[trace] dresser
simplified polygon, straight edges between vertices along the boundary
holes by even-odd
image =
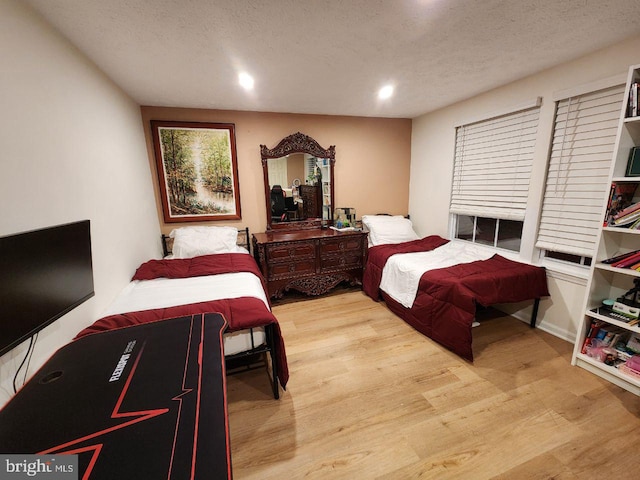
[[[310,295],[319,295],[329,291],[343,281],[347,281],[352,285],[361,284],[367,246],[367,233],[362,231],[340,232],[330,229],[309,229],[292,231],[272,231],[254,234],[252,239],[254,255],[266,280],[270,297],[281,298],[285,292],[292,289]]]

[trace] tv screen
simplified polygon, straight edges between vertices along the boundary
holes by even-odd
[[[89,220],[72,223],[8,236],[0,238],[0,357],[33,335],[94,295],[91,248],[90,225]]]

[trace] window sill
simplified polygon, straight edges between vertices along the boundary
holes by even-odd
[[[590,267],[570,264],[568,263],[548,258],[544,258],[538,263],[533,263],[522,259],[518,252],[492,247],[455,238],[451,241],[459,242],[463,242],[468,245],[472,245],[479,249],[489,251],[500,255],[511,260],[527,263],[544,267],[547,271],[549,277],[573,283],[582,286],[586,286],[590,273]]]
[[[590,271],[590,267],[569,264],[546,258],[541,261],[541,266],[545,267],[550,277],[574,283],[580,285],[586,286]]]

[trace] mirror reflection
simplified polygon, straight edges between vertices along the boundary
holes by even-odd
[[[332,221],[332,207],[334,203],[333,182],[335,155],[335,146],[324,149],[311,137],[299,132],[284,138],[273,150],[261,145],[267,212],[268,228],[314,228],[323,224],[330,225]]]
[[[287,222],[317,218],[329,221],[331,208],[330,191],[331,187],[329,165],[329,159],[316,157],[306,153],[294,153],[287,156],[267,160],[268,176],[272,222]]]

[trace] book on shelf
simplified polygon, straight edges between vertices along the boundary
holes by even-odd
[[[640,218],[628,225],[628,229],[631,230],[640,230]]]
[[[639,99],[639,89],[640,87],[638,82],[633,82],[630,86],[627,113],[627,117],[633,117],[637,116],[640,112],[638,103]]]
[[[629,213],[618,218],[614,218],[612,222],[614,226],[625,226],[625,225],[629,226],[635,222],[640,219],[640,210],[636,210],[636,211]]]
[[[582,346],[581,353],[586,355],[587,347],[591,346],[592,341],[597,335],[604,322],[597,320],[591,320],[590,326]]]
[[[640,202],[636,202],[619,211],[613,215],[613,219],[616,220],[623,218],[627,216],[635,213],[640,212]]]
[[[634,146],[630,150],[627,166],[625,173],[625,176],[633,177],[636,176],[640,176],[640,147]]]
[[[602,260],[602,263],[608,264],[612,264],[621,261],[634,255],[640,253],[640,249],[636,250],[635,250],[625,253],[616,255],[616,256]]]
[[[619,261],[615,262],[611,264],[612,267],[621,268],[629,268],[636,264],[640,261],[640,253],[636,253],[623,259]]]
[[[633,200],[638,184],[634,182],[612,182],[603,226],[615,226],[615,216],[633,203]]]

